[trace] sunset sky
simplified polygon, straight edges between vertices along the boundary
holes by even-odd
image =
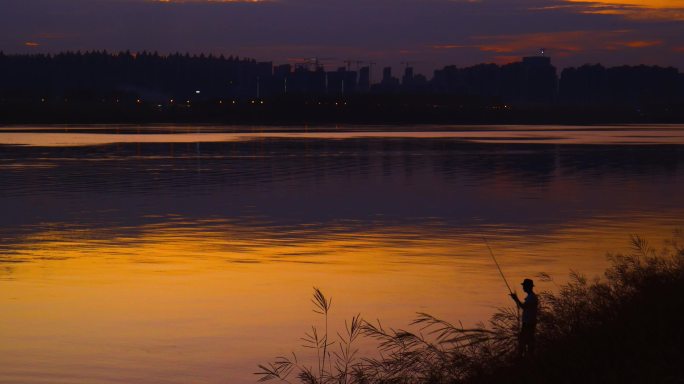
[[[280,63],[296,61],[306,57],[331,58],[323,62],[330,68],[344,65],[343,60],[374,61],[379,65],[400,66],[402,62],[409,62],[427,75],[433,69],[448,64],[463,66],[484,62],[506,63],[526,55],[533,55],[543,46],[559,68],[587,63],[672,65],[684,70],[684,0],[616,0],[596,1],[572,0],[313,0],[0,0],[0,49],[6,53],[55,52],[66,50],[110,50],[207,53],[243,56]]]

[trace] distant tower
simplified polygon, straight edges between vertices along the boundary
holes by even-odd
[[[390,67],[384,67],[383,70],[383,74],[382,83],[390,83],[392,80],[392,68]]]
[[[370,68],[367,66],[363,66],[365,67],[360,68],[359,77],[359,86],[360,90],[365,91],[369,90],[370,88]]]
[[[520,96],[520,101],[532,103],[552,103],[556,96],[558,79],[556,73],[556,69],[551,63],[551,57],[545,55],[545,49],[539,49],[539,55],[534,56],[524,57],[522,61],[522,71],[520,80],[522,85]]]
[[[402,85],[406,86],[410,86],[412,84],[414,76],[413,69],[412,67],[407,66],[405,69],[404,75],[402,81]]]

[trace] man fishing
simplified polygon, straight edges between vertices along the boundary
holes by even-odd
[[[522,283],[523,291],[527,293],[526,299],[522,303],[515,293],[509,294],[516,303],[518,307],[522,309],[522,323],[519,335],[518,353],[521,358],[531,357],[534,353],[536,324],[537,322],[538,304],[538,300],[537,296],[533,290],[534,284],[532,279],[525,279]]]
[[[534,285],[533,280],[526,278],[522,284],[523,290],[527,295],[524,302],[521,302],[517,296],[511,289],[505,276],[486,238],[483,238],[493,260],[511,296],[521,310],[522,308],[522,323],[519,335],[518,353],[521,358],[531,357],[534,352],[538,305],[538,299],[533,290]]]

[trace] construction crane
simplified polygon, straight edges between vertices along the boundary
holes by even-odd
[[[330,61],[336,59],[333,57],[302,57],[298,58],[292,58],[288,60],[295,61],[295,68],[304,68],[309,71],[316,71],[324,67],[323,62]]]
[[[357,70],[359,69],[360,65],[365,63],[365,61],[357,60],[345,60],[342,62],[346,64],[346,70],[349,71],[351,70],[351,65],[354,64]]]
[[[413,65],[416,64],[416,61],[402,61],[401,64],[406,66],[404,67],[407,68],[408,68]]]
[[[321,62],[334,60],[337,58],[333,57],[313,57],[308,59],[310,63],[314,64],[314,71],[319,70],[319,68],[324,68],[324,64]]]

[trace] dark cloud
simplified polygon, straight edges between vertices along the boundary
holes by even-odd
[[[535,53],[543,45],[560,67],[588,62],[602,62],[610,65],[645,63],[684,67],[681,49],[684,43],[681,33],[683,22],[678,17],[682,0],[648,2],[644,0],[607,1],[599,2],[548,0],[489,0],[467,1],[427,0],[337,0],[209,1],[193,0],[173,1],[133,0],[3,0],[0,15],[0,48],[6,52],[47,52],[94,49],[172,52],[206,52],[239,55],[282,62],[299,57],[334,57],[338,66],[343,59],[372,60],[382,64],[397,64],[402,61],[413,61],[424,71],[449,63],[461,65],[495,61],[500,62]]]

